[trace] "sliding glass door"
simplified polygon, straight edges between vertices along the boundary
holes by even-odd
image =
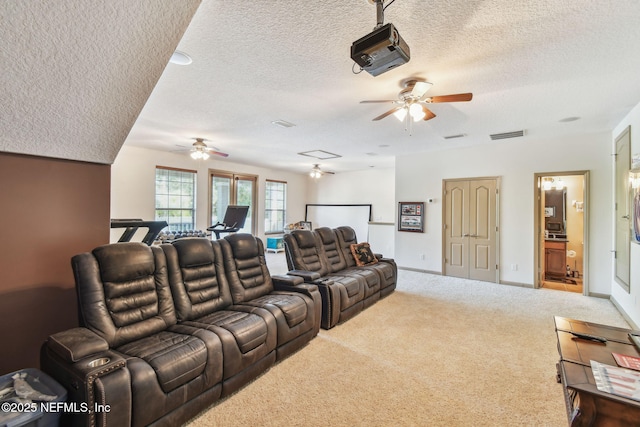
[[[256,230],[255,223],[256,188],[257,177],[250,175],[244,175],[227,172],[210,170],[210,217],[212,225],[223,221],[228,205],[234,205],[249,206],[248,214],[244,226],[239,232],[246,233],[255,234]]]

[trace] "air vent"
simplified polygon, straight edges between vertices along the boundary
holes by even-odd
[[[452,139],[461,138],[466,136],[466,134],[458,134],[454,135],[444,136],[443,138],[447,140]]]
[[[521,137],[525,135],[525,131],[523,130],[519,130],[521,131],[516,131],[508,132],[497,134],[491,134],[490,136],[491,140],[498,140],[512,138]]]
[[[295,124],[284,120],[275,120],[271,122],[271,123],[277,126],[288,128],[296,126]]]

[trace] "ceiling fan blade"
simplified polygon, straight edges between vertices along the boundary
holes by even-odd
[[[360,103],[396,103],[399,101],[395,100],[363,100],[365,101],[360,101]]]
[[[422,108],[425,114],[424,118],[422,119],[425,121],[435,118],[436,116],[433,112],[426,107],[427,106],[422,105]]]
[[[417,99],[422,98],[427,91],[431,88],[432,84],[432,83],[429,82],[419,81],[415,83],[411,92],[411,95]]]
[[[457,94],[438,96],[431,97],[426,99],[426,101],[432,103],[455,102],[463,102],[472,100],[472,93],[463,93],[461,94]]]
[[[225,158],[229,156],[229,154],[222,152],[211,150],[207,150],[209,153],[223,157],[225,157]]]
[[[404,107],[396,107],[374,118],[372,121],[377,121],[382,119],[390,115],[403,108]]]

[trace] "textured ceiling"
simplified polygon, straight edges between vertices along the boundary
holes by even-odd
[[[640,3],[636,0],[527,1],[501,0],[452,0],[445,2],[397,0],[386,8],[385,23],[392,22],[411,49],[411,62],[376,77],[351,72],[350,43],[374,30],[377,9],[367,0],[330,0],[310,2],[296,0],[244,1],[203,0],[183,36],[183,26],[193,12],[193,2],[103,2],[76,1],[62,11],[58,2],[20,2],[22,25],[11,23],[10,30],[32,34],[34,25],[27,14],[39,3],[40,15],[55,23],[35,40],[31,36],[10,52],[27,52],[31,58],[45,58],[45,70],[36,71],[25,59],[1,57],[10,67],[12,89],[24,82],[20,95],[48,104],[43,112],[37,102],[24,106],[14,99],[2,108],[0,150],[16,151],[15,141],[26,146],[25,151],[60,157],[112,159],[114,147],[95,140],[91,146],[75,147],[60,141],[65,134],[76,145],[88,135],[109,141],[122,139],[136,115],[135,107],[159,72],[163,72],[124,144],[173,151],[180,145],[189,147],[195,137],[207,138],[209,144],[231,155],[225,160],[307,172],[314,162],[336,172],[393,165],[394,155],[491,143],[490,134],[526,129],[524,138],[531,141],[568,134],[610,131],[640,99]],[[410,135],[393,116],[374,123],[371,119],[391,108],[392,104],[359,104],[364,99],[396,99],[402,79],[412,76],[424,77],[434,84],[428,95],[473,92],[472,102],[431,105],[436,119],[414,124]],[[181,38],[177,48],[194,58],[190,66],[167,64],[172,42]],[[296,154],[311,150],[323,150],[339,154],[342,158],[319,161]],[[35,122],[52,124],[26,136],[16,124],[32,127]],[[270,123],[279,118],[297,126],[283,129]],[[103,43],[94,50],[89,49],[98,33]],[[444,135],[466,134],[463,138],[444,140]],[[576,116],[581,120],[560,123],[561,119]],[[75,70],[78,59],[84,65]]]
[[[132,2],[128,0],[82,0],[36,1],[7,0],[0,3],[0,92],[0,151],[105,163],[112,163],[197,8],[200,0],[148,0]]]

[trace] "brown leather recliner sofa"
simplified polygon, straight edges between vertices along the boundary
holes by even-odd
[[[393,259],[385,258],[379,254],[375,254],[375,261],[367,265],[358,266],[351,250],[351,245],[357,245],[356,233],[353,228],[346,226],[334,228],[320,227],[313,231],[305,230],[295,230],[284,236],[285,251],[289,270],[288,274],[304,278],[305,282],[317,285],[322,297],[322,328],[329,329],[347,320],[395,290],[397,279],[397,267]]]
[[[291,276],[270,276],[265,262],[263,241],[247,234],[234,234],[217,241],[198,238],[181,239],[157,248],[138,243],[120,243],[105,245],[72,258],[72,265],[76,282],[82,327],[51,335],[41,348],[41,368],[67,389],[70,403],[75,403],[75,408],[63,414],[63,425],[108,426],[180,425],[219,399],[236,391],[280,360],[299,349],[317,335],[320,325],[321,298],[317,286],[303,283],[303,278]]]

